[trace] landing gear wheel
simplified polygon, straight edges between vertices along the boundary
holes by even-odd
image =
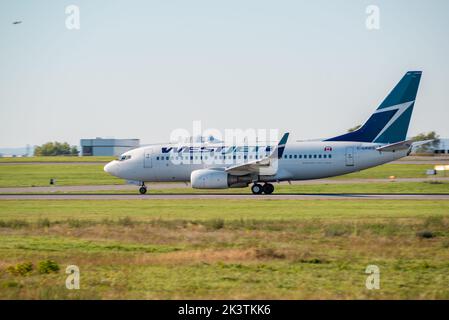
[[[147,192],[147,188],[144,186],[140,187],[139,190],[140,194],[142,194],[142,195],[146,193]]]
[[[263,192],[268,195],[273,193],[274,189],[274,186],[272,184],[268,183],[264,184],[263,188]]]
[[[262,185],[255,183],[257,184],[255,184],[251,187],[252,193],[258,195],[262,194],[263,190],[263,189]]]

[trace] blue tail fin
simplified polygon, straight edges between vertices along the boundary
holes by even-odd
[[[364,142],[387,143],[393,143],[405,140],[407,133],[422,73],[421,71],[408,71],[401,80],[362,127],[355,131],[325,140],[328,141],[347,141]]]

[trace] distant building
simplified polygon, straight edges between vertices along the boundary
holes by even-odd
[[[98,138],[92,139],[80,139],[81,151],[81,156],[117,156],[125,152],[140,146],[140,139],[105,139],[96,137]]]
[[[439,139],[439,141],[438,145],[432,148],[434,154],[449,154],[449,139]]]
[[[419,152],[417,153],[437,154],[449,154],[449,139],[445,138],[440,138],[437,145],[433,145],[429,142],[429,147],[423,150],[418,147],[413,148],[412,152],[414,153]]]

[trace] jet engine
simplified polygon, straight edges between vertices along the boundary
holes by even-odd
[[[243,188],[248,186],[252,181],[251,176],[235,176],[231,175],[224,171],[211,169],[199,169],[201,170],[196,170],[191,173],[191,182],[192,188],[199,189],[215,189],[238,188]]]

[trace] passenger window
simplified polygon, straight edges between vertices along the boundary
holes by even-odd
[[[326,153],[324,156],[323,154],[323,158],[327,158],[327,157]]]
[[[297,155],[294,155],[294,158],[297,159]]]
[[[328,155],[328,158],[332,158],[332,155]]]
[[[287,159],[288,157],[289,156],[285,155],[284,158]]]
[[[315,153],[314,158],[317,158],[317,155]]]
[[[318,157],[321,159],[322,157],[321,153]]]
[[[156,160],[159,160],[159,157],[156,157]]]
[[[289,155],[289,158],[292,159],[292,155]]]
[[[312,157],[312,155],[309,155],[309,159],[313,158]]]

